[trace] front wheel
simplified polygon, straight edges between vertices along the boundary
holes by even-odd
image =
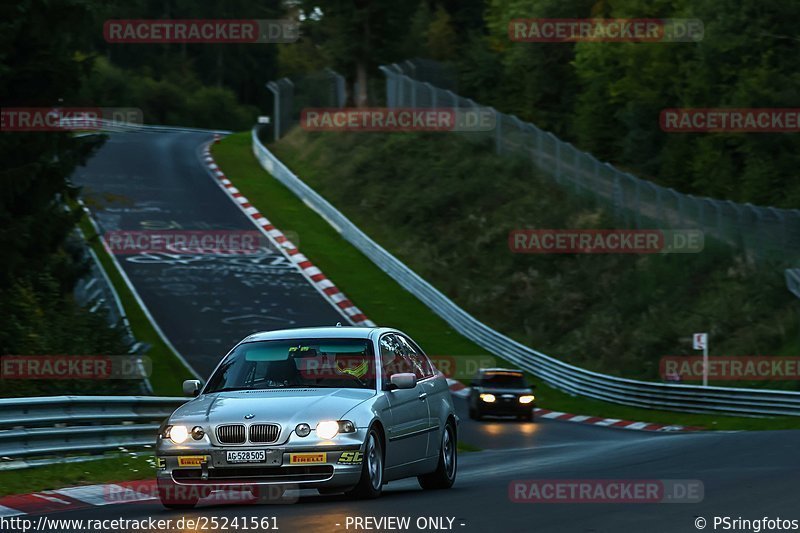
[[[433,473],[418,476],[418,481],[421,487],[426,490],[447,489],[451,487],[455,481],[457,470],[457,444],[455,427],[452,421],[448,421],[443,432],[437,469]]]
[[[382,491],[384,467],[383,468],[384,459],[382,441],[378,431],[373,427],[369,431],[366,441],[361,476],[356,487],[346,493],[348,496],[361,499],[371,499],[379,497]]]

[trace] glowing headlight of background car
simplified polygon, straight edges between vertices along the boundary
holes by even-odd
[[[493,394],[486,393],[482,393],[484,394],[480,394],[480,397],[484,402],[491,403],[495,402],[496,398]]]
[[[524,395],[519,397],[519,402],[522,404],[528,404],[534,401],[535,400],[535,396],[531,395]]]

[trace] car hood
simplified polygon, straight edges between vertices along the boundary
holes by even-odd
[[[296,424],[305,422],[314,427],[317,422],[324,420],[339,420],[350,410],[375,395],[376,390],[308,388],[306,389],[277,389],[257,391],[236,391],[205,394],[185,404],[176,410],[170,419],[171,423],[200,423],[215,426],[219,424],[242,423],[275,422],[286,428],[294,428]]]

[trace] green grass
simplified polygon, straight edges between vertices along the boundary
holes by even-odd
[[[456,333],[438,316],[379,269],[367,258],[343,239],[327,222],[311,210],[290,191],[267,174],[258,164],[250,151],[250,134],[241,133],[226,137],[223,142],[212,146],[212,151],[218,165],[248,199],[282,232],[292,231],[298,235],[299,248],[318,267],[361,309],[377,324],[395,327],[413,333],[414,338],[422,344],[429,353],[478,355],[486,352]]]
[[[22,470],[0,470],[0,496],[15,494],[21,494],[73,486],[131,480],[154,479],[155,475],[155,468],[152,455],[140,454],[136,456],[114,457],[76,463],[66,463],[30,468]]]
[[[252,155],[249,132],[231,135],[212,148],[216,162],[242,193],[281,231],[294,231],[299,237],[299,249],[317,266],[376,323],[399,328],[409,333],[431,354],[474,355],[486,354],[484,350],[459,334],[347,242],[329,225],[279,182],[269,176]],[[543,408],[580,414],[649,422],[704,427],[710,429],[769,429],[800,428],[800,417],[757,418],[705,415],[640,409],[568,395],[533,379],[537,386],[537,404]]]
[[[151,348],[146,354],[152,361],[152,373],[150,380],[155,395],[162,396],[182,396],[182,382],[186,379],[194,379],[193,375],[184,364],[166,344],[151,323],[133,295],[97,236],[96,232],[90,221],[85,216],[80,223],[81,230],[99,259],[102,266],[118,294],[136,340],[150,344]]]

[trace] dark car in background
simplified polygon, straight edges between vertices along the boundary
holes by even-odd
[[[471,389],[468,401],[470,418],[474,420],[481,420],[485,415],[496,416],[514,416],[522,420],[533,421],[535,404],[535,397],[533,393],[533,386],[528,383],[522,371],[499,368],[486,368],[478,371],[471,384]]]

